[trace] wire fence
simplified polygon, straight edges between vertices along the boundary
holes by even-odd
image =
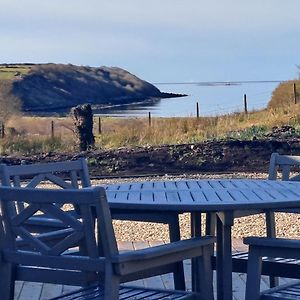
[[[52,138],[57,137],[55,136],[63,137],[74,133],[74,126],[71,117],[61,120],[57,120],[60,118],[53,118],[50,117],[46,118],[40,118],[39,122],[28,121],[27,123],[23,123],[21,118],[16,120],[10,124],[4,124],[0,122],[0,138],[5,138],[6,136],[21,135],[35,135],[48,136]],[[210,105],[210,109],[202,111],[200,111],[201,102],[195,102],[194,111],[190,116],[198,118],[203,117],[210,117],[222,115],[227,115],[231,113],[248,113],[266,105],[266,95],[270,95],[274,89],[266,89],[264,88],[248,94],[244,94],[244,97],[241,97],[240,105],[225,105],[226,101],[219,101],[219,104],[214,106]],[[94,115],[94,130],[95,134],[101,134],[107,130],[103,124],[106,117]],[[151,111],[147,111],[146,107],[141,117],[144,118],[150,128],[152,124],[152,119],[156,117]],[[299,95],[297,93],[295,83],[294,85],[294,92],[291,97],[291,103],[297,103]]]

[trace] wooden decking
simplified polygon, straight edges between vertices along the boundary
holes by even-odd
[[[48,284],[25,282],[17,282],[15,296],[15,300],[45,300],[73,290],[78,289],[78,287],[65,286],[61,285]],[[167,275],[153,277],[143,280],[139,280],[129,284],[132,284],[148,287],[165,288],[173,288],[173,279],[171,274],[165,274]],[[244,299],[245,291],[246,275],[234,273],[233,276],[233,300],[240,300]],[[138,249],[160,244],[163,242],[119,242],[118,245],[120,250],[127,250]],[[246,249],[241,240],[233,240],[233,251],[243,251]],[[265,290],[268,286],[268,277],[263,277],[261,284],[261,288]],[[190,270],[191,266],[190,261],[185,261],[184,265],[186,274],[190,274]],[[191,280],[190,275],[187,278],[187,288],[191,289]],[[287,282],[287,279],[281,279],[282,282]]]

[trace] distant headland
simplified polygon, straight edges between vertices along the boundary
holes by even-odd
[[[108,67],[104,66],[100,67],[78,66],[70,64],[56,64],[52,63],[46,64],[20,63],[16,64],[0,64],[0,80],[10,87],[11,94],[20,99],[22,110],[25,112],[58,112],[67,111],[74,106],[85,103],[89,103],[97,107],[112,105],[120,105],[146,101],[150,99],[181,97],[186,95],[162,92],[152,84],[146,81],[141,79],[127,71],[117,67]]]

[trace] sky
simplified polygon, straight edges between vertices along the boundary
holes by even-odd
[[[0,0],[0,63],[32,62],[37,63],[67,63],[94,66],[115,66],[123,68],[145,80],[152,82],[231,81],[238,80],[282,80],[293,79],[299,76],[297,65],[300,65],[300,0],[253,0],[249,1],[233,0],[111,0]]]

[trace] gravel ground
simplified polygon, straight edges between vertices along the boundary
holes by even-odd
[[[123,241],[168,241],[168,226],[163,224],[156,224],[144,222],[118,221],[114,221],[115,232],[118,240]],[[268,174],[262,173],[231,173],[229,174],[199,174],[193,175],[171,176],[167,175],[163,176],[149,177],[140,177],[116,179],[98,180],[92,180],[93,185],[102,184],[108,184],[124,182],[135,182],[153,180],[151,181],[166,180],[204,179],[211,178],[249,178],[266,179]],[[252,235],[261,236],[265,235],[265,230],[264,215],[259,214],[252,216],[240,218],[235,220],[235,224],[233,228],[233,238],[240,238]],[[300,215],[283,213],[276,213],[277,231],[277,236],[295,238],[300,236]],[[182,238],[188,238],[190,235],[190,219],[189,214],[182,214],[180,217],[180,225]]]

